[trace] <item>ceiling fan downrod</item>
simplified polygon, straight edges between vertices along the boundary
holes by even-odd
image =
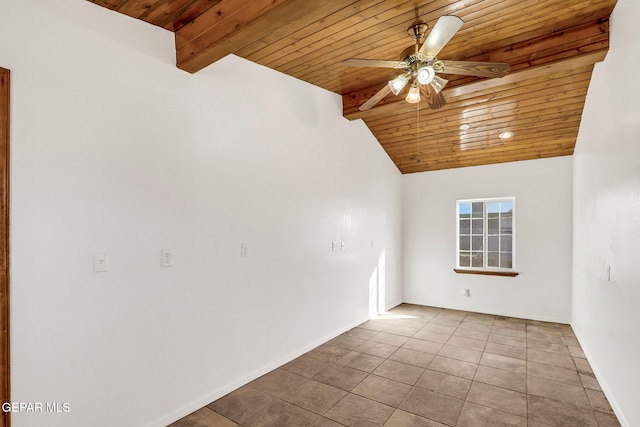
[[[407,34],[414,40],[416,45],[419,47],[420,41],[426,32],[429,27],[427,23],[416,23],[407,29]]]

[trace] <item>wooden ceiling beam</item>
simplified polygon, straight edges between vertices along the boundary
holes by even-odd
[[[556,32],[550,35],[504,47],[482,55],[488,59],[498,57],[502,60],[510,63],[513,71],[505,77],[499,78],[478,80],[463,85],[461,81],[451,81],[443,93],[447,99],[469,94],[478,91],[506,85],[560,71],[591,65],[603,60],[609,48],[609,31],[608,20],[598,20],[587,24]],[[382,82],[377,86],[343,94],[343,114],[345,118],[352,120],[394,112],[405,102],[402,96],[388,96],[369,111],[360,111],[359,107],[382,87],[387,82]],[[518,63],[511,62],[509,58],[514,58]],[[475,57],[466,60],[479,60]]]
[[[194,73],[224,57],[249,45],[280,27],[305,16],[321,5],[321,0],[223,0],[175,32],[176,54],[178,68]]]
[[[566,70],[575,69],[594,64],[601,61],[605,58],[607,51],[598,51],[592,53],[581,55],[573,58],[561,60],[548,65],[534,67],[510,74],[500,79],[493,79],[483,80],[468,84],[459,86],[444,90],[445,96],[452,98],[463,96],[482,90],[490,89],[515,83],[522,81],[539,77]]]

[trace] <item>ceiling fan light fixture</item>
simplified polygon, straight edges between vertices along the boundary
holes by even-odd
[[[431,66],[427,65],[422,67],[417,70],[417,79],[419,83],[425,85],[431,83],[434,79],[435,75],[435,71]]]
[[[434,89],[435,89],[436,93],[440,93],[444,87],[448,82],[449,81],[436,75],[433,80],[430,84]]]
[[[397,96],[404,87],[405,87],[409,80],[409,75],[405,74],[401,74],[388,82],[390,88],[392,93]]]
[[[409,103],[419,103],[421,99],[420,93],[420,89],[417,81],[414,81],[405,100]]]

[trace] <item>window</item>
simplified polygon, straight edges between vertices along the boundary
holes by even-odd
[[[463,200],[457,202],[457,270],[481,271],[499,271],[513,272],[515,268],[515,198]]]

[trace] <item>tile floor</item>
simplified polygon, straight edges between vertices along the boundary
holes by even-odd
[[[170,427],[215,426],[277,427],[326,426],[374,427],[427,426],[488,427],[511,426],[543,427],[548,426],[620,426],[598,383],[570,326],[558,324],[406,304],[402,304],[383,316],[366,322],[176,422]]]

